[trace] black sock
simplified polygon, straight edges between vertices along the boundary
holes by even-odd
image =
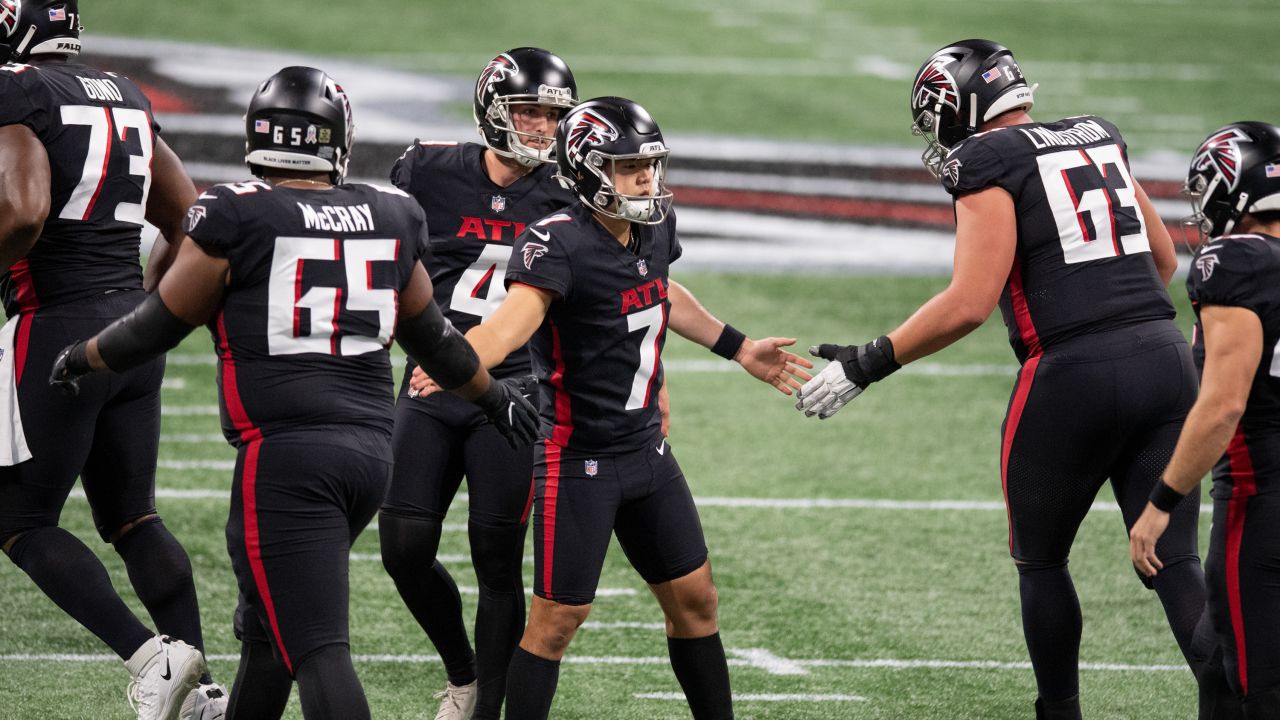
[[[1078,661],[1082,624],[1079,602],[1065,562],[1056,565],[1044,566],[1019,565],[1021,603],[1024,634],[1034,670],[1040,698],[1050,702],[1067,700],[1079,694]]]
[[[525,526],[517,525],[498,528],[480,526],[473,523],[469,525],[471,549],[480,589],[475,625],[476,671],[479,692],[474,720],[498,720],[506,690],[506,678],[512,655],[522,635],[525,618],[522,569]]]
[[[293,681],[282,661],[275,657],[269,643],[246,643],[242,644],[241,657],[234,684],[231,689],[226,720],[278,720],[283,714],[292,689]]]
[[[1049,702],[1042,698],[1035,700],[1036,720],[1081,720],[1081,710],[1078,697],[1072,697],[1064,700]]]
[[[729,675],[724,649],[719,632],[706,637],[689,639],[668,637],[667,641],[672,668],[683,690],[695,720],[732,720],[733,714]]]
[[[443,661],[450,682],[456,685],[466,685],[476,680],[475,659],[463,620],[461,598],[456,584],[446,569],[434,560],[439,544],[441,526],[440,521],[405,517],[383,513],[379,521],[379,533],[383,563],[407,607],[429,637]],[[423,567],[428,560],[433,560],[432,565],[424,572]]]
[[[348,645],[329,645],[305,657],[296,668],[295,675],[298,685],[303,717],[307,720],[369,720],[370,710],[362,687],[353,666]]]
[[[114,542],[115,549],[124,562],[132,585],[139,599],[146,608],[156,626],[159,633],[171,636],[204,651],[198,604],[190,560],[185,551],[159,518],[155,517],[139,524]]]
[[[1208,623],[1204,574],[1198,559],[1190,558],[1180,562],[1168,564],[1151,580],[1152,586],[1160,599],[1173,634],[1183,654],[1194,673],[1198,673],[1213,655],[1218,643],[1210,628],[1205,632],[1196,632],[1203,618]]]
[[[507,677],[506,720],[547,720],[558,682],[560,662],[539,657],[518,646],[513,654]]]
[[[155,634],[143,625],[117,594],[101,561],[74,535],[58,527],[44,527],[24,532],[10,549],[10,557],[56,605],[99,638],[123,659],[129,659],[133,653]]]

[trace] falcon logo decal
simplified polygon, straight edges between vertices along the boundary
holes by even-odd
[[[566,150],[573,157],[580,160],[585,156],[584,149],[590,145],[596,145],[619,139],[619,131],[612,124],[589,109],[572,116],[569,120],[569,125],[566,137]]]
[[[1229,191],[1234,191],[1238,182],[1242,157],[1239,142],[1253,142],[1244,132],[1237,128],[1227,128],[1205,140],[1198,150],[1192,162],[1192,171],[1201,173],[1215,170],[1227,184]]]
[[[942,176],[948,180],[952,186],[958,186],[961,163],[960,159],[953,159],[948,161],[942,166],[941,171]]]
[[[548,252],[548,248],[544,245],[537,243],[530,242],[525,244],[522,250],[522,254],[523,262],[526,268],[531,270],[531,267],[534,260],[544,255]]]
[[[206,207],[201,205],[193,205],[189,210],[186,217],[185,230],[188,232],[194,230],[199,223],[206,215]]]
[[[1196,268],[1201,271],[1202,282],[1207,282],[1211,277],[1216,266],[1220,264],[1218,256],[1214,254],[1206,254],[1196,259],[1195,264]]]
[[[508,54],[504,53],[490,61],[478,78],[476,88],[476,100],[482,103],[484,97],[490,93],[494,83],[503,81],[520,72],[518,65]]]
[[[918,110],[927,109],[933,110],[935,105],[944,105],[952,108],[956,113],[960,112],[956,80],[945,67],[955,61],[949,57],[939,57],[923,69],[916,78],[912,93],[912,107]]]
[[[13,35],[16,30],[19,10],[15,2],[11,0],[0,0],[0,38],[7,38]]]

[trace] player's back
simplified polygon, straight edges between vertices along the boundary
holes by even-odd
[[[1013,197],[1017,223],[1017,253],[1000,305],[1012,344],[1020,361],[1051,348],[1054,344],[1080,336],[1174,317],[1174,308],[1158,274],[1148,241],[1146,224],[1136,197],[1136,185],[1129,171],[1125,142],[1116,127],[1100,117],[1082,116],[1051,123],[1028,123],[980,133],[957,146],[943,163],[943,186],[956,197],[990,187],[1001,187]]]
[[[316,429],[334,425],[361,426],[390,434],[393,399],[388,352],[396,324],[398,295],[409,280],[426,238],[422,210],[401,190],[358,184],[341,185],[327,190],[309,190],[255,181],[217,186],[202,194],[186,219],[187,232],[207,253],[229,259],[230,277],[222,309],[210,325],[219,356],[224,431],[232,439],[246,437],[245,433]]]
[[[74,301],[110,291],[141,289],[139,242],[150,185],[150,166],[157,130],[148,100],[127,78],[79,64],[52,62],[37,65],[9,64],[0,69],[0,125],[22,124],[30,128],[46,148],[51,174],[51,207],[40,237],[27,256],[14,265],[0,282],[7,314]]]
[[[661,356],[670,309],[668,269],[681,253],[673,212],[659,225],[632,225],[640,244],[634,254],[609,235],[583,204],[577,203],[531,225],[515,244],[507,281],[529,284],[559,295],[530,344],[536,374],[545,381],[541,408],[545,419],[553,424],[551,442],[584,451],[625,452],[656,442],[661,436],[657,397],[663,382]]]
[[[1265,234],[1241,234],[1213,238],[1198,249],[1187,279],[1188,293],[1198,313],[1208,304],[1247,308],[1259,317],[1263,333],[1261,358],[1253,380],[1245,412],[1239,424],[1243,432],[1233,440],[1226,459],[1215,468],[1215,478],[1229,481],[1233,453],[1238,474],[1243,468],[1237,465],[1247,459],[1261,491],[1280,491],[1280,484],[1271,480],[1280,476],[1280,356],[1280,285],[1275,280],[1280,274],[1280,239]],[[1198,345],[1202,340],[1202,334],[1198,332]]]
[[[527,225],[572,203],[575,198],[554,179],[555,166],[543,164],[504,188],[490,180],[484,166],[484,145],[422,142],[411,145],[392,168],[391,177],[396,186],[413,196],[425,210],[430,238],[428,268],[434,285],[436,301],[450,321],[464,333],[492,314],[506,296],[504,278],[514,241]],[[529,372],[528,352],[514,352],[492,372],[499,378]]]

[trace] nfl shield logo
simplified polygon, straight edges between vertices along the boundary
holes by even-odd
[[[647,276],[647,264],[645,259],[638,259],[636,266],[639,274],[643,276]]]
[[[591,460],[586,460],[584,464],[584,471],[587,476],[594,477],[598,474],[598,461],[593,459]]]
[[[506,205],[506,200],[505,196],[495,195],[491,197],[491,209],[496,213],[504,212]]]

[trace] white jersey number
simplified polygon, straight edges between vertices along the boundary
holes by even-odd
[[[1098,147],[1060,151],[1038,157],[1039,171],[1048,201],[1056,221],[1065,263],[1070,264],[1150,251],[1144,220],[1137,202],[1134,183],[1118,146],[1113,144]]]
[[[504,278],[512,250],[510,246],[494,244],[486,245],[476,261],[462,273],[454,287],[449,306],[451,310],[478,316],[482,321],[494,312],[507,295]],[[479,292],[488,281],[488,291],[482,297]]]
[[[271,356],[310,353],[351,356],[382,350],[391,342],[396,318],[397,294],[395,289],[371,287],[371,262],[396,260],[399,240],[391,239],[367,240],[347,240],[307,237],[281,237],[276,239],[268,288],[268,349]],[[302,293],[303,268],[306,261],[344,262],[346,288],[314,286]],[[379,328],[377,337],[352,334],[338,335],[344,300],[347,311],[377,311]],[[302,324],[302,309],[309,310],[306,328]]]
[[[659,336],[666,323],[665,308],[661,303],[645,310],[627,315],[628,330],[632,332],[642,329],[646,331],[639,348],[639,365],[633,380],[630,395],[624,409],[629,411],[646,407],[650,394],[650,385],[653,376],[656,372],[659,354],[658,347]]]
[[[60,108],[63,125],[84,125],[90,128],[88,149],[80,179],[67,202],[57,217],[61,219],[87,221],[102,189],[110,156],[111,144],[117,140],[124,141],[130,128],[138,131],[141,155],[129,155],[129,174],[143,177],[141,199],[139,203],[120,202],[114,210],[114,218],[118,221],[143,226],[146,205],[151,182],[151,164],[154,142],[150,121],[146,113],[141,109],[67,105]]]

